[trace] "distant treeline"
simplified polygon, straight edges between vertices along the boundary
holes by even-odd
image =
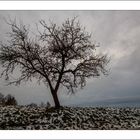
[[[9,105],[17,105],[18,104],[16,99],[15,98],[15,97],[10,94],[9,94],[5,96],[1,93],[0,94],[0,105],[6,106]]]
[[[18,105],[18,103],[15,97],[10,94],[9,94],[5,96],[1,93],[0,94],[0,105],[5,106],[13,105],[14,106]],[[39,107],[37,106],[43,107],[47,107],[47,108],[51,107],[51,105],[48,101],[47,103],[42,102],[38,105],[35,103],[31,103],[27,105],[24,106],[35,107]]]

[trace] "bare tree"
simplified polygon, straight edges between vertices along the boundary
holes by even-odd
[[[10,94],[9,94],[6,96],[4,96],[1,92],[0,95],[0,105],[6,106],[7,105],[17,105],[17,101],[16,101],[15,97]]]
[[[97,55],[96,52],[96,45],[92,41],[91,35],[82,27],[77,19],[73,18],[74,19],[68,19],[63,23],[59,26],[51,22],[48,24],[43,20],[40,21],[38,29],[39,35],[34,37],[29,35],[29,29],[24,25],[20,25],[18,26],[16,22],[10,22],[9,24],[11,27],[10,38],[6,44],[1,43],[0,54],[0,61],[4,69],[1,75],[7,80],[9,79],[9,75],[14,71],[18,65],[21,73],[18,79],[9,83],[18,85],[23,81],[27,81],[33,78],[37,78],[39,82],[42,81],[49,86],[51,93],[53,97],[56,109],[60,107],[58,96],[58,90],[60,87],[60,85],[68,89],[69,93],[74,93],[76,88],[80,87],[83,88],[86,84],[87,79],[93,77],[99,77],[102,73],[106,75],[107,71],[105,67],[108,62],[108,59],[106,55],[101,54]],[[42,27],[41,30],[39,27]]]
[[[17,101],[16,101],[15,97],[10,94],[8,94],[4,99],[4,105],[15,105],[13,106],[17,105]]]

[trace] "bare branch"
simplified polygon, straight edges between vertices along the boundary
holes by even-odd
[[[1,74],[1,76],[5,76],[5,80],[9,80],[9,75],[13,73],[18,65],[21,75],[15,80],[10,82],[10,84],[19,84],[23,81],[27,81],[33,78],[37,78],[39,82],[42,81],[49,86],[52,94],[58,105],[57,92],[60,86],[61,85],[67,88],[70,93],[74,93],[76,88],[80,87],[83,88],[86,84],[87,79],[91,77],[98,77],[102,74],[106,75],[107,73],[106,66],[109,61],[106,55],[100,54],[99,55],[95,54],[96,48],[96,44],[92,43],[91,36],[80,24],[75,17],[72,19],[67,19],[61,26],[57,26],[57,25],[53,23],[47,24],[43,19],[39,22],[40,24],[37,28],[39,35],[30,37],[29,32],[29,28],[22,24],[18,25],[15,21],[11,21],[7,24],[11,27],[11,31],[9,34],[9,39],[6,44],[2,43],[0,45],[0,62],[4,70]],[[44,29],[40,31],[40,26]]]

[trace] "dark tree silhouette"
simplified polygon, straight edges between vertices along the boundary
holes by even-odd
[[[0,94],[0,105],[3,105],[4,103],[4,96],[1,92]]]
[[[35,108],[39,106],[35,103],[30,103],[32,104],[26,105],[30,107],[35,107]]]
[[[38,31],[39,35],[33,36],[29,35],[29,29],[24,25],[20,25],[18,26],[16,22],[10,22],[9,24],[11,27],[10,38],[6,44],[1,43],[0,54],[0,61],[4,69],[1,75],[7,80],[9,79],[9,75],[15,70],[17,66],[20,70],[21,74],[18,79],[9,83],[18,85],[23,81],[27,81],[33,78],[37,78],[39,82],[42,81],[49,86],[51,93],[53,97],[56,109],[60,107],[58,96],[58,89],[62,86],[68,89],[69,93],[74,93],[76,88],[80,87],[83,88],[86,84],[87,79],[93,77],[100,77],[101,73],[106,74],[106,70],[105,67],[108,62],[107,56],[102,54],[96,55],[96,45],[92,41],[91,35],[82,27],[77,19],[73,18],[74,19],[68,19],[63,23],[59,26],[51,22],[48,24],[43,20],[39,21]]]
[[[16,101],[15,97],[9,94],[4,98],[4,105],[17,105],[17,101]]]

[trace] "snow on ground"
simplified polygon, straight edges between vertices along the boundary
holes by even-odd
[[[108,107],[110,108],[104,107],[106,108],[96,107],[97,108],[89,107],[82,108],[78,107],[62,107],[61,109],[57,110],[53,108],[48,109],[39,107],[27,107],[15,106],[17,107],[12,106],[2,107],[1,105],[0,110],[0,128],[1,130],[5,129],[7,130],[11,129],[18,130],[22,129],[31,130],[37,129],[38,130],[99,130],[106,129],[104,130],[129,129],[135,130],[139,129],[140,131],[140,108],[114,108]]]

